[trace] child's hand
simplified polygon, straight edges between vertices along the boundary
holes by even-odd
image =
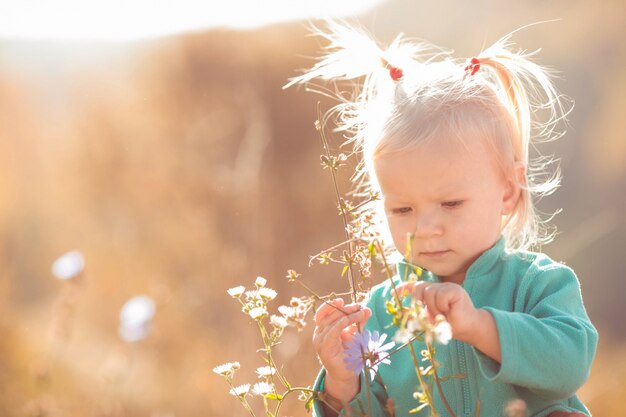
[[[326,370],[325,391],[342,402],[348,402],[355,396],[359,388],[359,380],[357,375],[351,370],[346,367],[343,343],[351,339],[360,327],[361,330],[371,315],[371,310],[358,304],[352,304],[344,305],[343,299],[335,299],[320,306],[315,315],[315,328],[313,338],[313,345],[323,366]]]
[[[472,335],[476,333],[477,328],[480,324],[481,317],[480,310],[475,308],[468,294],[460,285],[452,283],[434,283],[422,281],[416,282],[408,282],[400,284],[397,288],[397,292],[400,294],[408,292],[414,299],[422,301],[426,307],[429,315],[429,319],[434,322],[436,316],[440,314],[444,316],[452,328],[452,334],[453,338],[469,343]]]

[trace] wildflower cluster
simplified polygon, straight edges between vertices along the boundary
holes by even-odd
[[[306,325],[305,317],[315,304],[315,298],[312,296],[306,296],[304,297],[292,297],[289,306],[280,306],[278,309],[282,316],[276,318],[279,319],[284,319],[289,326],[296,327],[299,331],[303,330]]]
[[[257,368],[256,373],[259,379],[256,383],[234,384],[234,372],[240,368],[240,362],[230,362],[213,368],[213,372],[225,378],[230,387],[229,393],[238,398],[244,407],[253,416],[257,415],[247,397],[256,397],[262,400],[265,416],[277,416],[283,400],[288,395],[295,392],[302,394],[298,397],[310,405],[312,397],[310,388],[292,387],[276,363],[273,356],[273,349],[279,342],[286,327],[296,327],[299,331],[306,326],[306,316],[314,304],[314,297],[293,297],[288,306],[282,305],[277,308],[279,314],[270,314],[268,304],[277,297],[276,291],[266,286],[267,280],[262,277],[257,277],[253,288],[248,290],[243,286],[239,286],[228,289],[227,293],[233,298],[238,300],[241,305],[242,312],[254,320],[258,326],[262,340],[263,346],[259,351],[263,353],[263,359],[266,365]],[[294,279],[299,275],[294,271],[290,271]]]

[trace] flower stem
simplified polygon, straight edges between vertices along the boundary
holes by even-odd
[[[433,371],[433,375],[436,383],[437,389],[439,393],[443,403],[448,413],[452,417],[456,417],[456,414],[452,410],[443,392],[440,379],[435,364],[434,354],[434,350],[431,343],[427,343],[427,346],[432,366]]]
[[[279,413],[280,409],[282,406],[283,402],[288,395],[295,392],[300,392],[309,393],[313,395],[314,395],[318,392],[314,390],[309,388],[299,387],[292,387],[294,388],[290,388],[282,394],[281,398],[278,403],[274,414],[277,417],[279,417]],[[338,412],[341,410],[334,410],[335,409],[332,410]]]
[[[316,254],[312,256],[310,256],[310,258],[308,266],[310,267],[314,260],[324,253],[327,253],[332,251],[344,245],[350,244],[358,240],[357,238],[352,238],[350,239],[342,242],[324,250],[323,250]]]
[[[345,208],[340,204],[341,200],[341,196],[339,190],[335,173],[333,169],[329,169],[332,177],[335,194],[338,203],[341,209],[341,217],[343,221],[349,255],[349,259],[352,259],[352,247],[350,234],[348,231],[348,222],[346,216]],[[321,103],[317,102],[317,119],[319,123],[319,127],[320,137],[322,141],[323,148],[326,154],[326,157],[330,158],[330,152],[327,140],[324,131],[323,125],[321,122],[322,118],[321,111]],[[348,262],[349,272],[348,276],[352,295],[353,302],[357,302],[356,290],[352,265],[351,261]]]
[[[421,373],[419,362],[416,355],[415,350],[412,344],[409,344],[409,348],[414,365],[417,377],[420,384],[425,394],[432,413],[432,417],[438,417],[439,415],[436,410],[434,406],[432,395],[429,388],[427,383],[425,382]]]
[[[280,370],[276,365],[273,358],[272,353],[271,344],[268,340],[268,335],[262,320],[257,320],[258,323],[266,353],[268,365],[274,368],[279,379],[285,388],[289,389],[290,385],[286,379],[282,374]],[[272,380],[272,384],[275,385],[275,383],[273,379],[273,375],[270,376]]]

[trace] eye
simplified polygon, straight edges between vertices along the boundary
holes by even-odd
[[[449,201],[446,201],[441,203],[442,207],[451,209],[460,207],[464,202],[463,200],[453,200]]]
[[[391,211],[392,214],[397,215],[406,214],[411,212],[411,207],[400,207],[396,208],[392,208]]]

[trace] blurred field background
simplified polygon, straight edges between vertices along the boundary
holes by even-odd
[[[284,91],[280,87],[301,68],[311,66],[323,45],[309,35],[304,21],[291,21],[245,30],[219,28],[132,42],[80,42],[0,40],[0,417],[86,416],[145,417],[247,416],[212,367],[228,361],[241,361],[236,383],[255,382],[254,369],[264,364],[255,349],[261,345],[254,324],[225,292],[236,284],[250,287],[259,274],[279,293],[275,307],[304,292],[283,278],[290,267],[302,273],[303,280],[322,294],[348,288],[335,269],[307,266],[309,256],[342,240],[343,231],[335,207],[331,179],[319,164],[320,144],[314,125],[318,96],[295,88]],[[554,221],[560,234],[544,251],[577,270],[589,314],[601,333],[600,346],[590,379],[579,393],[596,417],[626,414],[626,326],[624,322],[626,218],[626,43],[624,1],[428,1],[389,0],[355,17],[384,44],[401,32],[456,50],[458,56],[470,57],[501,36],[530,22],[561,19],[518,32],[512,39],[525,50],[542,49],[537,60],[562,72],[557,87],[576,101],[566,137],[541,148],[560,157],[565,181],[557,193],[541,202],[540,209],[549,212],[564,208]],[[276,355],[292,384],[311,385],[319,367],[309,345],[311,327],[300,333],[289,328]],[[118,337],[119,310],[126,300],[138,294],[150,295],[158,304],[151,334],[144,340],[129,345]],[[87,264],[80,280],[62,282],[51,276],[50,265],[67,250],[81,250]],[[302,402],[287,401],[281,415],[305,416]],[[323,109],[333,104],[322,98]]]

